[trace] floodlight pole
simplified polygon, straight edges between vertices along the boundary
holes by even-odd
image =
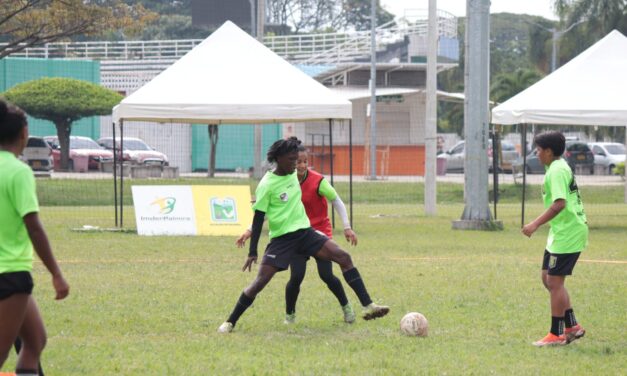
[[[429,0],[428,28],[427,68],[426,77],[426,110],[425,133],[425,187],[424,196],[425,214],[430,215],[436,215],[436,201],[437,197],[436,176],[437,140],[437,95],[436,91],[437,85],[437,53],[438,35],[437,12],[437,0]]]
[[[377,0],[371,0],[371,53],[370,86],[371,95],[370,108],[370,180],[376,180],[376,128],[377,130],[376,122],[376,26],[377,20],[376,16]]]
[[[461,219],[453,222],[453,229],[461,229],[484,230],[497,228],[503,226],[492,220],[488,201],[488,159],[487,150],[488,146],[489,104],[488,98],[489,92],[489,16],[490,0],[467,0],[467,17],[465,43],[465,94],[464,119],[465,149],[464,174],[465,206]]]

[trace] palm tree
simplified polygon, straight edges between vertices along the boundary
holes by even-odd
[[[501,103],[517,94],[541,79],[542,77],[536,70],[520,69],[512,73],[505,73],[497,75],[491,87],[491,93],[490,97],[493,102]]]
[[[627,30],[627,1],[622,0],[554,0],[554,6],[560,19],[568,24],[587,19],[590,30],[603,36],[615,29],[625,33]]]

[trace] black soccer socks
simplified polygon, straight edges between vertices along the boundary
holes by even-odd
[[[252,304],[254,299],[247,296],[242,292],[232,312],[227,321],[235,326],[236,323],[240,317]]]
[[[356,267],[343,273],[344,278],[347,283],[355,292],[359,299],[362,306],[366,306],[373,302],[372,301],[368,293],[361,277]]]

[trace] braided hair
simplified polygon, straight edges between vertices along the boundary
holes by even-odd
[[[284,139],[278,140],[272,144],[268,150],[267,155],[267,161],[271,163],[275,163],[278,157],[294,152],[298,152],[301,141],[294,137],[289,137],[288,139]]]
[[[27,119],[25,113],[19,108],[0,99],[0,144],[11,144],[17,140],[23,128],[27,126]]]

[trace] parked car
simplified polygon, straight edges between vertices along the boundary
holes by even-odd
[[[580,166],[583,170],[588,171],[592,174],[594,173],[594,156],[592,152],[586,143],[578,141],[566,141],[566,149],[563,156],[573,171],[576,171],[576,167]]]
[[[447,172],[464,172],[465,148],[465,141],[460,141],[443,155],[447,159],[446,168]],[[513,163],[519,158],[519,154],[514,145],[506,141],[501,141],[502,157],[502,161],[500,161],[500,169],[511,172]],[[492,171],[492,165],[493,161],[492,157],[493,153],[491,140],[490,139],[488,147],[489,170]]]
[[[124,149],[121,157],[123,161],[129,161],[134,164],[157,165],[168,166],[169,162],[167,157],[165,154],[155,150],[148,145],[142,140],[138,138],[126,138],[125,136],[123,146]],[[106,137],[98,140],[98,144],[108,150],[113,150],[113,137]],[[116,147],[120,148],[120,139],[116,138]]]
[[[575,166],[580,166],[591,174],[594,172],[594,157],[590,149],[585,143],[576,141],[566,141],[566,149],[564,152],[563,156],[573,171],[577,170]],[[542,174],[546,172],[544,166],[537,157],[537,155],[535,147],[527,156],[526,171],[529,174]],[[522,170],[523,163],[522,158],[519,158],[515,165]]]
[[[45,141],[42,137],[29,136],[26,146],[20,158],[22,160],[30,166],[34,171],[49,171],[53,166],[52,148]]]
[[[601,166],[607,170],[610,175],[615,173],[614,169],[616,165],[626,160],[626,149],[623,144],[619,143],[593,142],[595,143],[588,143],[594,155],[594,164],[597,166]]]
[[[113,153],[110,151],[103,148],[90,138],[79,136],[70,136],[69,166],[68,167],[69,170],[75,170],[75,159],[84,156],[88,157],[88,170],[99,170],[101,162],[113,161]],[[55,168],[59,166],[60,162],[60,147],[57,136],[47,136],[43,138],[53,148],[53,156]]]

